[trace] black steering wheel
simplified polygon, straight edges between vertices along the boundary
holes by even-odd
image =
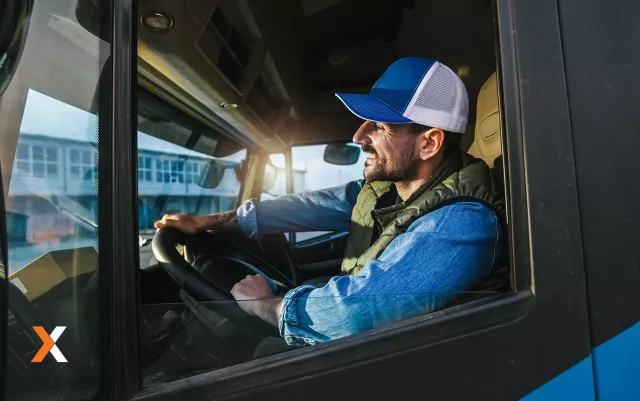
[[[195,234],[186,234],[175,228],[167,227],[158,231],[152,241],[153,253],[159,264],[189,295],[199,301],[234,301],[230,291],[233,285],[249,274],[262,274],[267,280],[275,294],[282,294],[295,286],[295,268],[288,252],[288,244],[284,236],[276,241],[282,249],[274,249],[272,237],[268,242],[270,253],[265,251],[263,244],[240,233],[225,231],[214,231]],[[279,261],[286,266],[282,266],[289,274],[285,274],[273,266]],[[185,246],[182,256],[176,247],[176,243]],[[274,254],[276,259],[274,264]]]

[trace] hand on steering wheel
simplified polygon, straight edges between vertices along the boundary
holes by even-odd
[[[174,280],[190,295],[200,301],[235,301],[230,289],[248,275],[263,274],[266,283],[270,283],[272,294],[276,292],[285,292],[289,289],[295,287],[294,283],[267,261],[260,253],[262,248],[258,243],[242,234],[223,231],[211,232],[203,232],[196,234],[186,234],[178,229],[171,227],[160,228],[153,239],[152,245],[153,252],[161,267],[165,269]],[[176,249],[176,244],[188,245],[190,249],[196,249],[197,257],[192,258],[191,264]]]
[[[184,214],[165,214],[161,220],[156,222],[154,226],[157,230],[167,227],[174,227],[186,234],[195,234],[204,230],[205,224],[203,220],[203,216],[192,216]]]
[[[242,310],[251,315],[259,317],[268,321],[274,325],[277,325],[277,321],[281,307],[281,299],[274,299],[274,294],[271,287],[263,275],[257,274],[255,275],[248,275],[242,280],[235,284],[231,291],[231,293]]]
[[[164,215],[162,219],[154,224],[155,229],[160,229],[166,227],[174,227],[187,234],[195,234],[207,230],[229,230],[240,231],[240,226],[238,225],[237,214],[235,210],[203,216],[192,216],[184,214],[170,214]]]

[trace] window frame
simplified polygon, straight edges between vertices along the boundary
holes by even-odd
[[[520,83],[518,79],[518,56],[515,51],[515,40],[512,34],[514,21],[512,0],[497,0],[495,4],[496,24],[496,50],[501,123],[503,128],[503,161],[505,168],[506,199],[508,203],[507,213],[511,226],[509,234],[512,271],[516,291],[473,302],[454,308],[450,308],[331,342],[322,346],[288,351],[285,357],[277,354],[235,366],[197,375],[137,392],[134,399],[168,400],[178,398],[215,398],[233,394],[237,396],[261,389],[273,382],[283,382],[422,347],[514,321],[526,315],[534,306],[529,224],[528,184],[525,165],[523,116],[520,109],[521,105]],[[246,183],[261,184],[264,164],[269,157],[249,150],[247,154],[248,174],[242,185],[241,194],[260,191],[262,185],[250,185]],[[125,374],[131,384],[133,375],[138,375],[137,361],[129,355],[124,366],[135,367]],[[556,66],[547,64],[547,70],[557,74]],[[126,333],[128,339],[135,339],[131,333]],[[260,161],[256,167],[256,156]],[[125,372],[121,367],[117,372]]]
[[[140,273],[137,223],[137,186],[138,182],[137,149],[137,3],[133,0],[118,0],[101,6],[100,33],[111,39],[111,54],[101,74],[100,84],[105,90],[98,91],[100,106],[110,111],[111,118],[99,118],[100,131],[111,134],[100,142],[100,150],[112,157],[99,161],[100,198],[104,200],[99,210],[99,235],[101,249],[107,250],[99,253],[101,270],[101,293],[106,301],[101,312],[105,319],[102,352],[103,361],[110,361],[103,371],[104,392],[116,400],[128,399],[138,394],[141,385],[138,360],[138,334],[140,325],[139,280]]]
[[[288,351],[284,354],[269,356],[238,365],[200,374],[142,390],[134,399],[170,400],[179,397],[196,398],[204,396],[211,397],[241,393],[272,382],[276,376],[280,380],[319,372],[318,367],[323,366],[323,372],[334,367],[352,364],[362,360],[404,351],[493,326],[513,321],[522,316],[532,307],[534,299],[531,289],[522,285],[519,291],[501,294],[398,322],[394,324],[333,341],[322,346],[304,348]],[[515,76],[503,80],[501,63],[506,64],[513,59],[504,55],[511,55],[513,43],[509,42],[503,43],[502,52],[496,52],[501,106],[505,105],[503,92],[510,94],[515,90]],[[520,154],[523,150],[521,140],[515,141],[506,140],[505,136],[521,136],[521,128],[514,122],[520,119],[519,113],[513,117],[514,107],[501,112],[501,122],[506,112],[510,114],[507,127],[503,132],[503,153],[507,143],[509,151]],[[253,188],[253,193],[261,193],[264,168],[270,155],[259,151],[260,167],[256,169],[258,185]],[[505,170],[524,182],[524,165],[507,165],[506,163],[521,160],[517,157],[504,158]],[[504,74],[514,74],[516,70],[508,66]],[[521,267],[530,273],[530,260]],[[298,145],[327,144],[331,142],[311,142]],[[512,86],[508,92],[503,87],[503,82]],[[289,159],[285,155],[285,160],[291,160],[291,147],[289,147]],[[522,192],[516,194],[516,198],[527,194]],[[512,206],[509,212],[521,210]],[[496,36],[498,51],[501,43]],[[354,347],[358,347],[358,353],[353,352]],[[521,200],[526,205],[526,197]],[[231,384],[224,387],[223,383]],[[517,253],[522,254],[522,248]]]

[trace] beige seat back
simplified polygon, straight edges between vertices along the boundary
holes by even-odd
[[[483,159],[487,163],[489,167],[493,167],[495,161],[501,154],[501,132],[499,110],[498,93],[496,73],[493,73],[484,84],[479,92],[477,104],[476,122],[474,136],[474,140],[468,151],[472,156]]]

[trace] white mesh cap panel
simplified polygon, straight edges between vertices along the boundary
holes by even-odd
[[[460,78],[446,66],[436,62],[424,77],[409,104],[403,115],[417,123],[453,132],[464,133],[466,128],[469,105],[466,90]]]

